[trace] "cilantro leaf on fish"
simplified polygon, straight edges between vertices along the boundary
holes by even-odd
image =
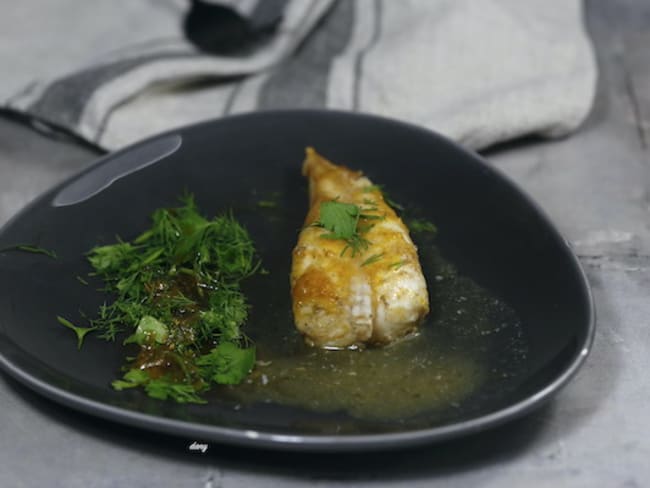
[[[330,232],[321,235],[322,238],[343,240],[346,244],[341,253],[343,256],[349,248],[353,257],[365,251],[371,243],[361,235],[369,230],[373,226],[367,225],[362,228],[359,225],[360,219],[371,219],[378,216],[362,214],[361,209],[356,204],[340,202],[336,200],[321,202],[319,212],[319,220],[313,224],[329,231]]]

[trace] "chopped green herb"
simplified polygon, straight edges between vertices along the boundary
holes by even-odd
[[[131,332],[123,342],[139,348],[139,352],[128,360],[124,377],[111,383],[116,390],[141,386],[150,397],[181,402],[205,403],[200,395],[214,383],[236,384],[242,381],[254,365],[255,350],[241,329],[247,318],[249,306],[240,288],[240,282],[260,269],[252,240],[245,229],[228,213],[209,220],[200,214],[192,196],[185,196],[180,207],[156,210],[152,215],[152,226],[130,242],[122,241],[92,248],[87,256],[96,276],[104,280],[104,290],[114,296],[114,301],[102,305],[88,330],[97,330],[101,339],[115,340],[120,333]]]
[[[84,285],[88,285],[89,283],[85,279],[78,275],[77,274],[76,278],[78,281]]]
[[[378,253],[380,254],[375,254],[371,256],[362,262],[361,267],[366,266],[377,262],[383,258],[384,254],[385,253]]]
[[[133,262],[135,252],[135,248],[130,244],[121,242],[117,244],[102,246],[93,248],[88,259],[90,263],[98,274],[106,273],[119,270],[124,264]]]
[[[262,208],[276,208],[278,205],[276,201],[270,200],[261,200],[257,202],[257,205]]]
[[[42,254],[47,256],[53,259],[58,259],[57,254],[52,250],[48,250],[38,246],[21,244],[0,249],[0,252],[15,251],[20,251],[37,254]]]
[[[146,392],[150,397],[162,400],[171,399],[179,403],[191,403],[204,404],[208,402],[200,397],[192,384],[180,383],[176,383],[165,378],[150,379],[144,386]]]
[[[384,198],[387,204],[394,209],[399,211],[403,211],[406,209],[402,205],[398,203],[388,196],[389,195],[384,194]]]
[[[209,352],[208,354],[198,357],[197,364],[202,367],[202,373],[207,381],[210,379],[219,384],[238,384],[246,377],[253,367],[255,363],[255,348],[251,347],[247,348],[242,348],[231,342],[223,342]]]
[[[383,185],[374,184],[376,185],[371,185],[364,187],[362,191],[365,193],[377,192],[381,193],[384,200],[389,206],[396,210],[404,211],[404,207],[395,201],[387,195],[384,189]]]
[[[113,388],[119,391],[125,389],[134,387],[142,385],[149,381],[149,375],[144,371],[140,369],[132,369],[125,373],[122,380],[114,380],[112,383]]]
[[[430,233],[435,234],[437,231],[437,227],[432,223],[428,221],[421,219],[413,219],[409,221],[408,227],[412,231],[418,233]]]
[[[149,396],[157,399],[164,400],[169,398],[179,403],[197,403],[202,404],[207,402],[199,396],[193,385],[175,382],[164,377],[153,379],[148,375],[146,371],[139,369],[131,369],[124,375],[122,380],[116,380],[112,382],[112,386],[116,391],[137,387],[143,387]]]
[[[402,260],[390,264],[390,265],[387,266],[391,269],[396,269],[396,270],[407,264],[407,260]]]
[[[82,345],[84,339],[86,335],[90,332],[95,330],[97,328],[93,327],[85,328],[76,326],[66,319],[60,316],[57,316],[57,321],[62,325],[74,331],[77,337],[77,342],[78,340],[77,346],[79,350]]]

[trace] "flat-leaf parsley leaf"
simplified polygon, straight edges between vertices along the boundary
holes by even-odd
[[[357,205],[334,200],[322,202],[319,209],[320,213],[319,220],[313,224],[322,227],[330,232],[321,235],[322,238],[343,240],[346,244],[341,253],[343,256],[349,248],[353,257],[369,248],[370,242],[362,236],[362,233],[369,230],[370,226],[365,226],[360,230],[359,222],[361,218],[370,218],[379,216],[366,216]]]

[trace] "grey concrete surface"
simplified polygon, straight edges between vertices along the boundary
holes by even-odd
[[[579,133],[560,141],[524,140],[484,152],[487,158],[530,193],[572,242],[585,267],[594,292],[598,317],[598,328],[593,350],[583,370],[551,404],[526,418],[485,433],[446,444],[393,453],[338,456],[268,453],[210,445],[205,454],[188,451],[188,440],[145,433],[78,414],[41,398],[6,376],[0,374],[0,487],[237,487],[347,486],[462,487],[650,487],[650,302],[650,180],[650,3],[645,0],[588,0],[586,5],[587,21],[597,52],[601,78],[593,113]],[[93,159],[94,154],[73,144],[52,141],[12,122],[0,119],[0,224],[40,192]]]

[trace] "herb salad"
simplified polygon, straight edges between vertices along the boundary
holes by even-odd
[[[152,227],[130,242],[123,241],[93,248],[87,256],[95,275],[103,279],[106,291],[116,296],[112,303],[102,305],[96,318],[90,319],[90,327],[77,327],[61,316],[57,318],[61,324],[74,330],[78,337],[80,348],[84,335],[93,330],[103,339],[114,341],[120,334],[130,333],[122,343],[137,346],[137,353],[127,359],[122,378],[111,383],[116,390],[140,387],[151,397],[181,402],[206,403],[200,395],[214,384],[239,384],[255,365],[255,347],[241,329],[247,318],[249,306],[240,288],[240,282],[261,268],[249,233],[229,213],[208,220],[200,214],[192,196],[188,195],[181,199],[182,206],[169,209],[158,209],[151,215]]]

